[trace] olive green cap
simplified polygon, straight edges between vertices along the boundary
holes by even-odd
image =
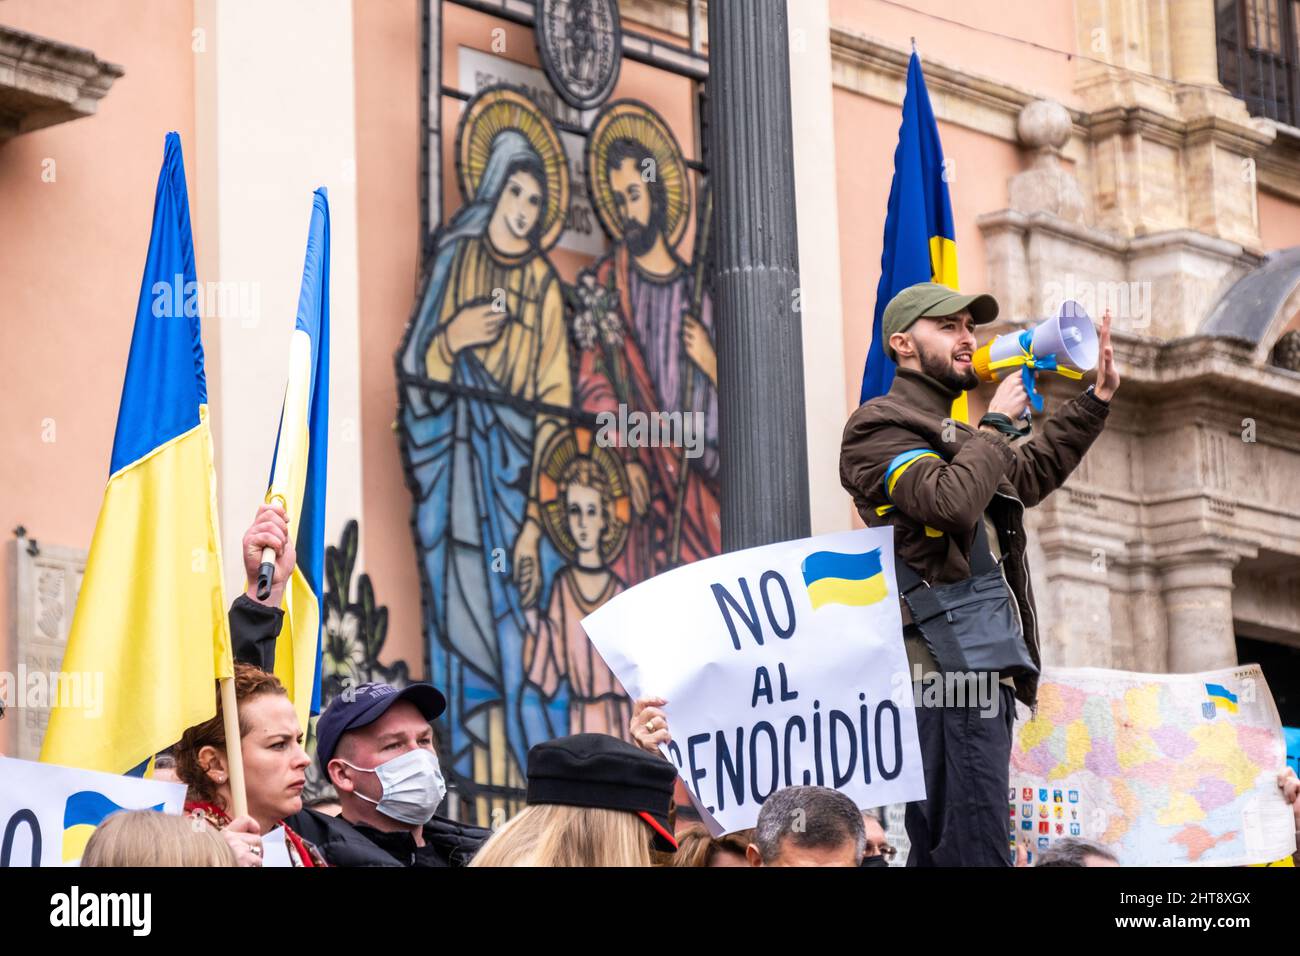
[[[892,334],[907,331],[920,317],[943,317],[968,309],[976,325],[984,324],[995,320],[999,311],[997,301],[989,294],[964,295],[938,283],[926,282],[907,287],[894,296],[885,309],[882,319],[883,350],[893,361],[897,360],[888,340]]]

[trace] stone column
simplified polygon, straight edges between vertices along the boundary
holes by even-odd
[[[840,483],[837,466],[849,392],[843,364],[844,344],[836,171],[829,0],[791,0],[788,5],[791,42],[791,85],[795,174],[800,257],[802,346],[807,367],[818,370],[805,378],[805,393],[811,521],[811,533],[818,534],[851,529],[854,510]],[[856,401],[857,385],[854,381],[852,399]]]
[[[785,0],[747,0],[743,3],[711,3],[709,9],[710,70],[708,83],[716,245],[714,280],[718,355],[723,549],[728,551],[806,536],[810,528],[796,218],[791,123],[788,35]]]
[[[1219,82],[1218,71],[1214,0],[1182,0],[1170,6],[1170,49],[1173,78],[1180,83],[1217,86]]]
[[[1160,583],[1168,625],[1168,670],[1175,673],[1200,671],[1233,666],[1237,663],[1232,605],[1233,571],[1239,556],[1227,550],[1201,550],[1168,557],[1160,561]]]

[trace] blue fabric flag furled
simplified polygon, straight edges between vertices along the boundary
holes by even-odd
[[[861,403],[889,391],[896,367],[883,349],[881,328],[884,309],[897,293],[914,284],[931,281],[958,288],[955,235],[941,143],[918,56],[914,51],[910,58],[902,118],[894,161],[894,171],[885,224],[880,276],[876,298],[870,343],[860,395]]]
[[[321,662],[321,628],[324,616],[324,534],[328,440],[329,387],[329,335],[330,220],[326,188],[315,190],[295,326],[290,345],[290,369],[267,500],[285,506],[298,560],[282,601],[286,616],[281,639],[277,643],[274,670],[288,690],[303,727],[320,708]]]

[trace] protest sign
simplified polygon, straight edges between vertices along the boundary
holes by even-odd
[[[892,528],[835,533],[736,552],[685,565],[634,586],[593,612],[581,622],[607,664],[633,697],[665,697],[673,742],[665,748],[711,831],[719,833],[752,827],[765,797],[784,786],[814,784],[839,789],[863,808],[922,799],[925,794],[893,566]]]
[[[1023,707],[1016,725],[1010,766],[1009,813],[1010,843],[1025,842],[1035,857],[1059,839],[1073,836],[1097,840],[1117,852],[1122,865],[1165,866],[1233,866],[1287,858],[1295,849],[1294,818],[1275,781],[1286,755],[1278,711],[1259,665],[1244,665],[1218,671],[1188,674],[1150,674],[1088,668],[1045,668],[1039,686],[1036,716]]]
[[[124,809],[151,809],[178,815],[183,810],[186,788],[182,784],[136,778],[0,757],[0,867],[77,865],[95,828],[111,813]]]

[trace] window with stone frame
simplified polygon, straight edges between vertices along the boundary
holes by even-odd
[[[1300,125],[1300,0],[1216,0],[1216,25],[1220,82],[1235,95],[1244,100],[1251,115],[1266,117],[1294,126]]]

